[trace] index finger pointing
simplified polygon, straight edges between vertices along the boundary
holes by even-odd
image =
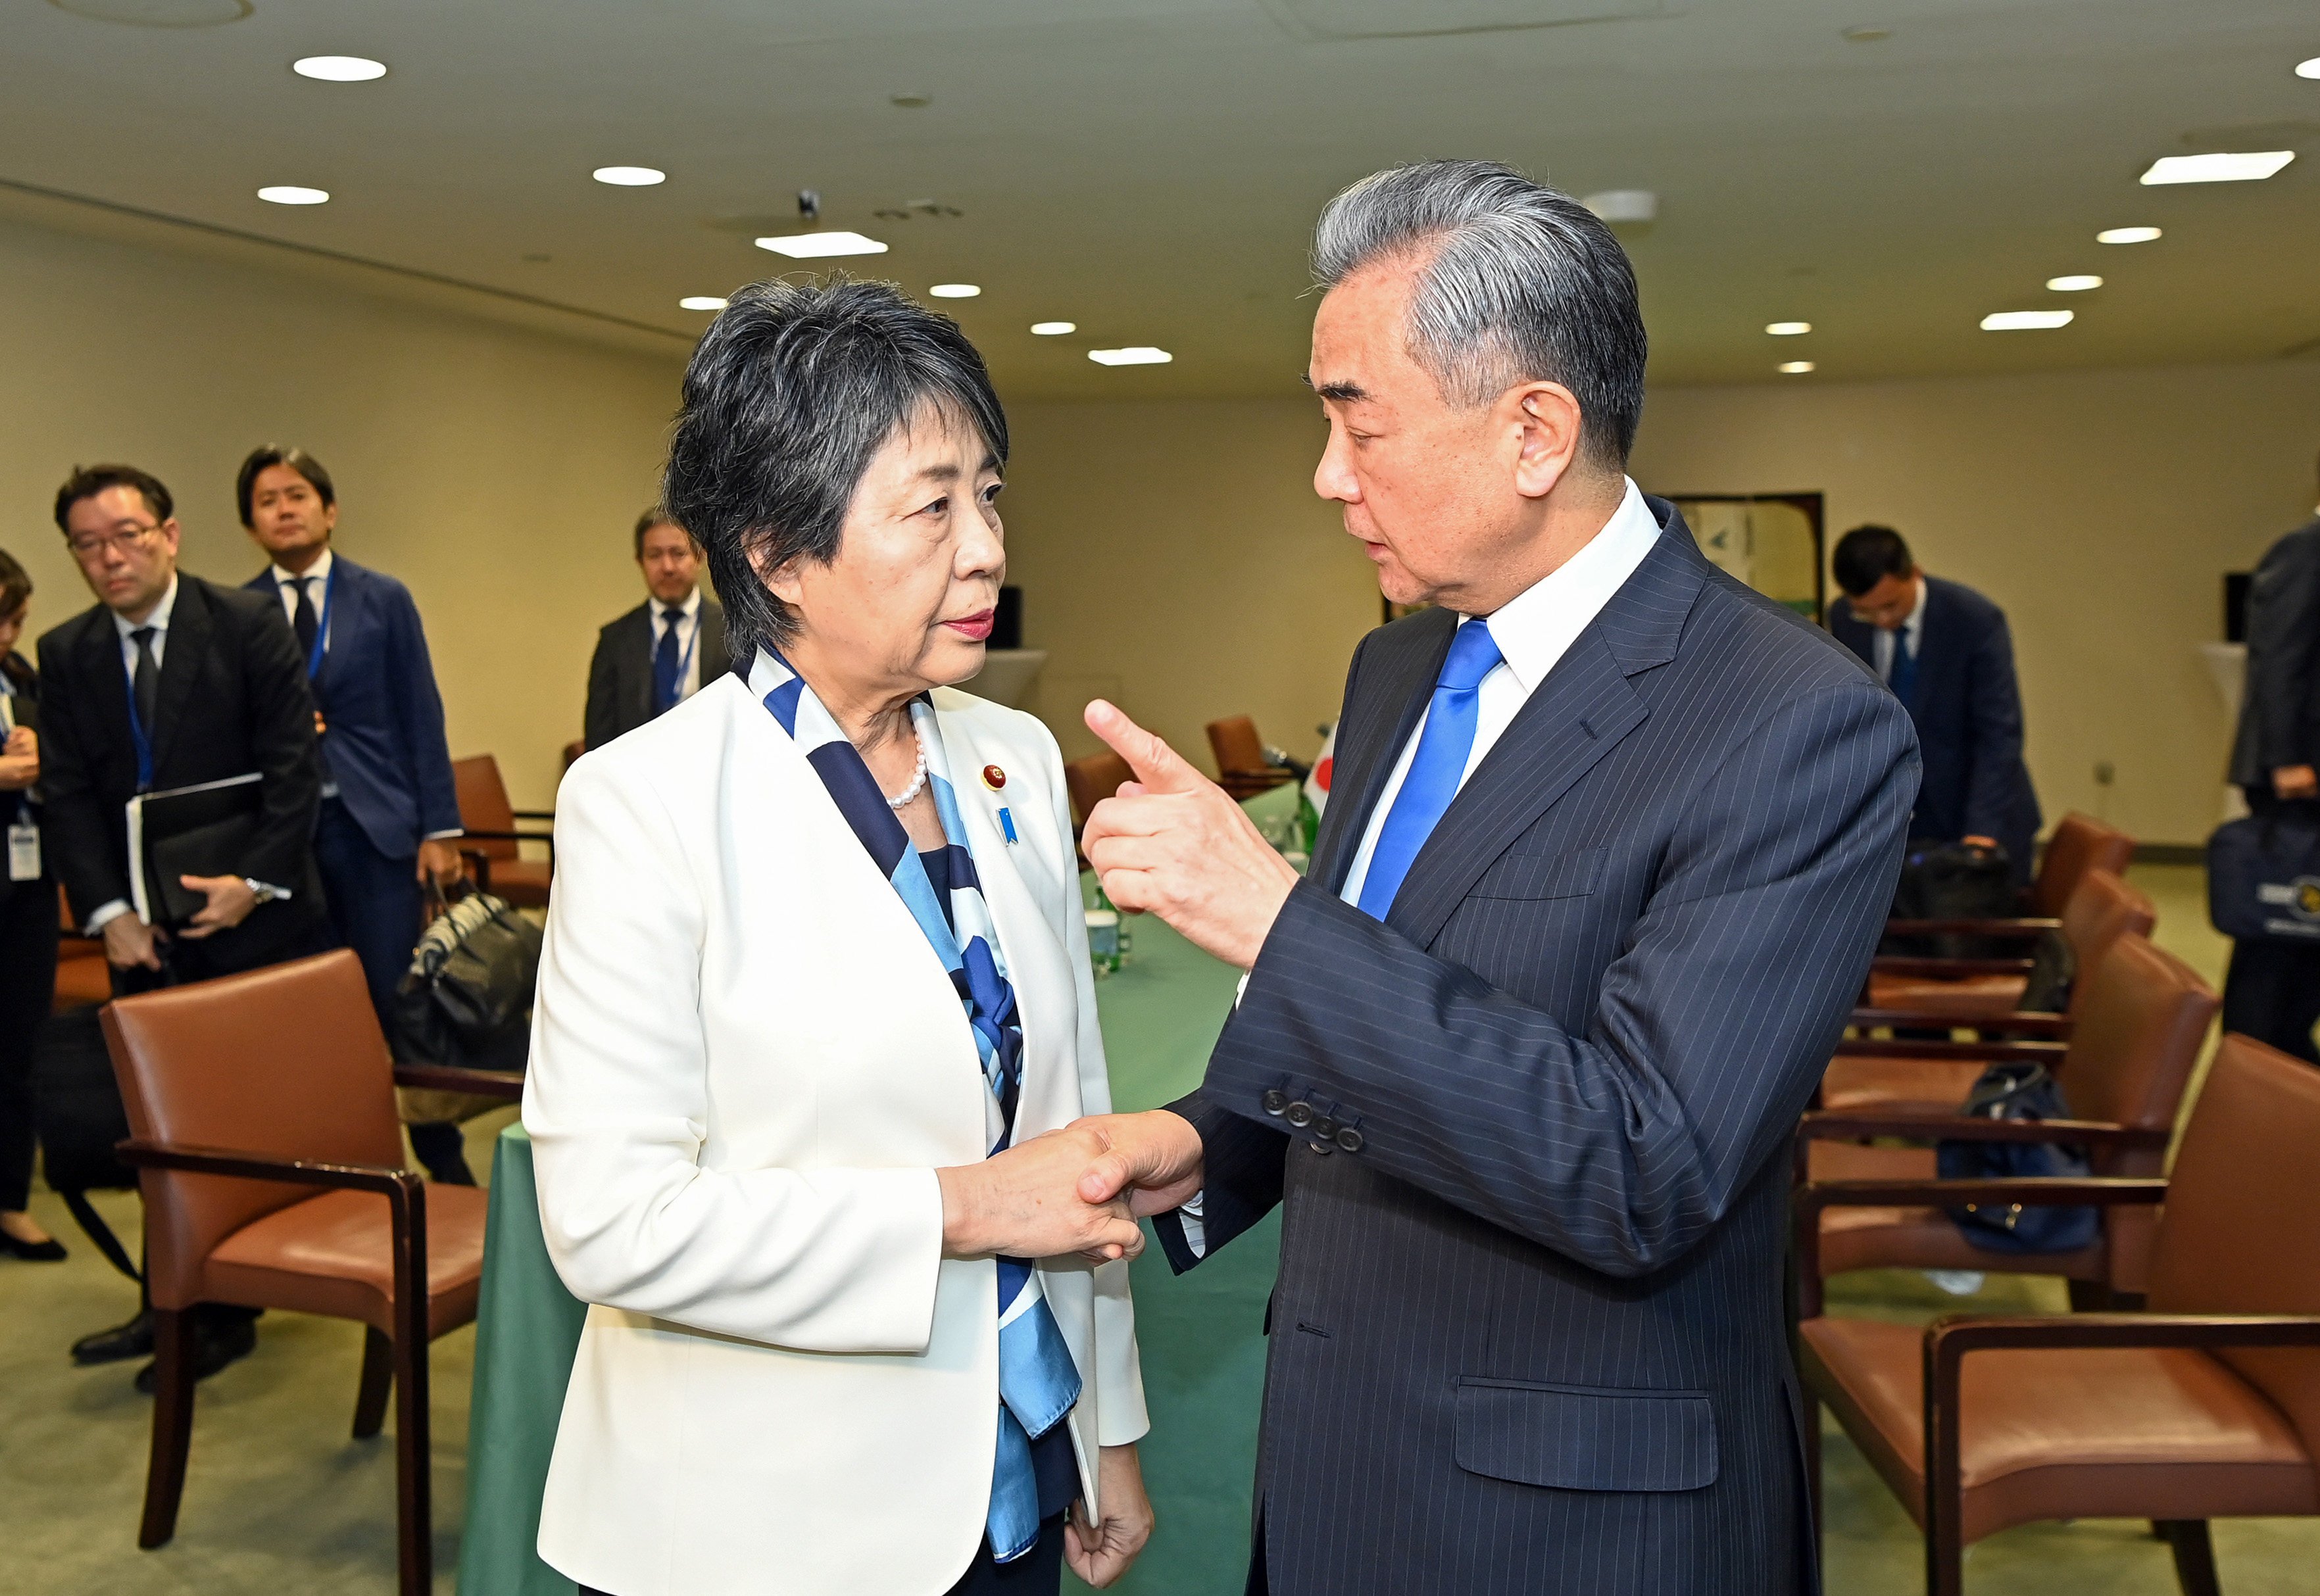
[[[1155,792],[1190,791],[1207,784],[1207,779],[1154,733],[1146,730],[1105,699],[1092,700],[1083,711],[1086,725],[1128,763],[1138,783]]]

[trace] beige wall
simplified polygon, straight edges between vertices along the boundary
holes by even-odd
[[[249,448],[267,440],[303,444],[331,467],[342,500],[338,547],[407,582],[421,608],[444,695],[453,754],[495,753],[521,806],[550,801],[562,744],[577,735],[594,627],[642,598],[627,541],[635,512],[652,498],[680,363],[626,354],[497,322],[367,295],[298,275],[0,221],[0,543],[27,565],[38,584],[32,630],[44,630],[91,603],[50,518],[53,491],[73,464],[123,458],[154,471],[177,496],[186,570],[238,583],[261,566],[234,513],[232,475]]]
[[[549,801],[561,745],[575,735],[594,627],[638,600],[627,525],[654,490],[679,364],[252,265],[0,220],[0,541],[33,570],[37,631],[88,602],[48,518],[53,487],[73,462],[127,457],[157,471],[178,492],[190,570],[239,582],[258,567],[231,504],[234,464],[258,440],[301,441],[330,463],[345,499],[340,546],[409,582],[427,618],[456,753],[496,753],[521,804]],[[2195,648],[2219,633],[2219,582],[2309,511],[2320,427],[2320,362],[1877,383],[1800,383],[1654,392],[1634,468],[1657,492],[1825,491],[1832,532],[1870,518],[1901,527],[1931,569],[1982,588],[2012,616],[2027,699],[2032,767],[2049,816],[2083,807],[2155,842],[2197,842],[2213,825],[2228,729]],[[1034,705],[1074,755],[1095,745],[1077,719],[1088,696],[1110,695],[1206,766],[1205,721],[1246,711],[1271,740],[1307,755],[1337,707],[1349,651],[1378,616],[1373,575],[1309,484],[1323,431],[1310,400],[1018,405],[1007,509],[1012,577],[1027,590],[1027,640],[1052,654]],[[2115,785],[2095,784],[2098,761],[2116,766]]]
[[[1373,570],[1310,484],[1325,432],[1311,400],[1014,405],[1009,414],[1016,442],[1004,500],[1011,581],[1025,588],[1026,644],[1050,651],[1035,707],[1073,757],[1100,746],[1078,719],[1088,697],[1109,696],[1205,769],[1213,769],[1201,727],[1210,720],[1246,712],[1269,741],[1305,758],[1319,745],[1315,724],[1336,717],[1351,649],[1381,614]]]
[[[2197,645],[2222,637],[2221,574],[2249,568],[2272,540],[2312,514],[2314,452],[2320,447],[2320,363],[2307,361],[1926,381],[1669,390],[1651,395],[1633,471],[1654,492],[1826,492],[1830,542],[1846,527],[1874,519],[1900,528],[1926,569],[1979,588],[2008,612],[2024,685],[2031,769],[2049,822],[2072,807],[2100,815],[2151,843],[2199,843],[2216,822],[2230,731]],[[2100,761],[2116,770],[2107,790],[2094,780]]]

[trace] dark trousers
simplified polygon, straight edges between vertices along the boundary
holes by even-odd
[[[2224,1030],[2246,1034],[2315,1066],[2320,1066],[2320,1048],[2315,1048],[2314,1030],[2320,1022],[2320,948],[2270,940],[2243,940],[2234,942],[2223,996],[2222,1023]],[[2268,787],[2245,789],[2252,814],[2307,821],[2320,818],[2320,802],[2279,800]]]
[[[1008,1564],[997,1564],[992,1558],[987,1541],[978,1547],[977,1556],[947,1596],[1053,1596],[1060,1588],[1065,1515],[1059,1514],[1043,1522],[1039,1539],[1029,1552]],[[609,1596],[604,1592],[581,1586],[579,1596]]]
[[[52,1004],[59,929],[56,888],[53,880],[45,877],[36,881],[0,884],[0,1211],[21,1211],[27,1206],[35,1146],[32,1073],[35,1041]]]
[[[413,947],[423,926],[424,902],[416,876],[416,857],[393,858],[379,851],[337,797],[322,801],[313,851],[323,882],[330,918],[340,942],[357,954],[383,1029],[390,1024],[395,987],[411,962]]]

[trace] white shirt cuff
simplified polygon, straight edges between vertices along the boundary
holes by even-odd
[[[1196,1258],[1205,1258],[1204,1202],[1205,1193],[1204,1188],[1178,1207],[1176,1213],[1187,1249]]]
[[[427,834],[422,840],[430,842],[449,840],[460,838],[465,834],[462,829],[449,830]]]
[[[85,934],[91,937],[100,936],[105,924],[122,915],[133,912],[131,904],[122,898],[108,901],[93,912],[85,926]]]

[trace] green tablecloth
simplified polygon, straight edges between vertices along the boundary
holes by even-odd
[[[1155,1246],[1132,1266],[1143,1366],[1154,1429],[1143,1446],[1143,1465],[1159,1523],[1143,1559],[1114,1590],[1137,1596],[1228,1596],[1243,1586],[1264,1354],[1261,1319],[1278,1259],[1276,1222],[1271,1221],[1199,1269],[1176,1280]],[[519,1123],[503,1132],[494,1155],[469,1426],[468,1492],[458,1582],[463,1596],[572,1596],[575,1585],[539,1563],[533,1552],[545,1476],[585,1312],[557,1278],[540,1237],[530,1141]],[[1195,1087],[1234,995],[1237,973],[1192,948],[1155,918],[1130,918],[1133,951],[1127,968],[1098,984],[1099,1008],[1117,1106],[1125,1111],[1157,1106]],[[1295,789],[1287,787],[1248,802],[1252,813],[1294,811]]]

